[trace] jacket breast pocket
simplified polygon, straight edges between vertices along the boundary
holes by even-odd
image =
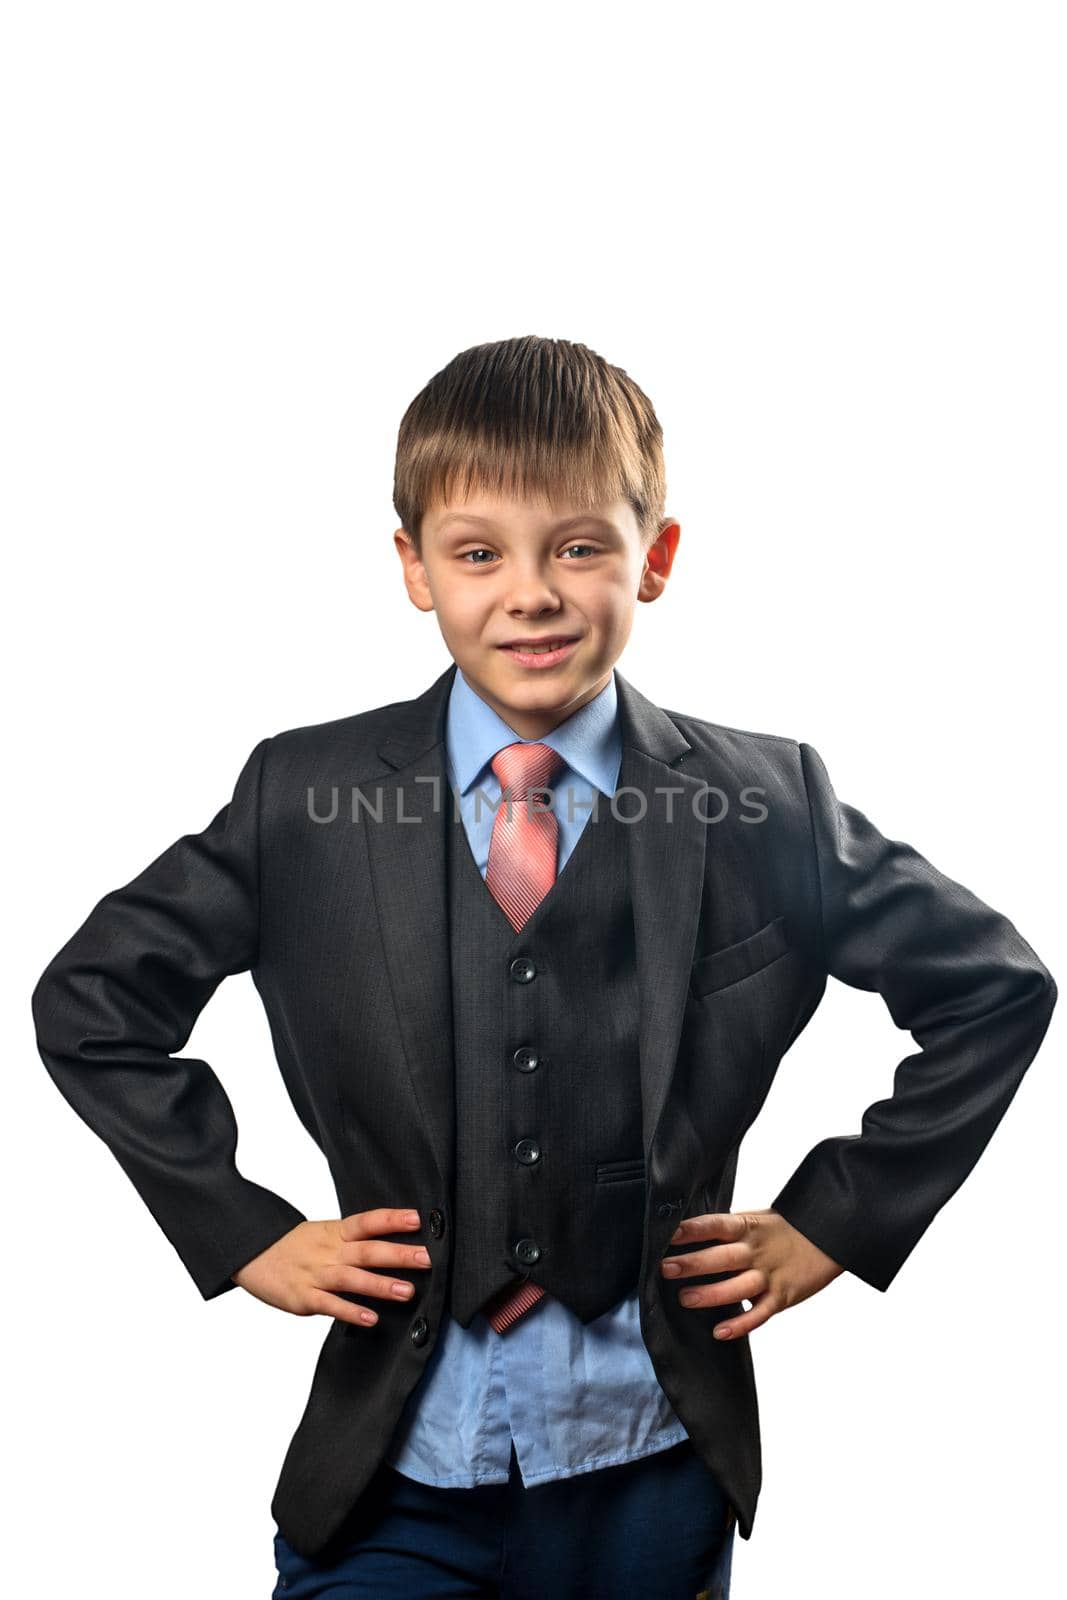
[[[757,973],[788,952],[789,946],[785,931],[785,917],[779,916],[743,939],[699,958],[692,965],[689,982],[693,994],[700,997],[727,987]]]

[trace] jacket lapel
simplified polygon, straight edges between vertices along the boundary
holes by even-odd
[[[456,669],[454,662],[421,696],[404,703],[377,753],[391,770],[376,783],[383,817],[365,829],[384,957],[390,977],[398,1027],[427,1138],[434,1152],[444,1193],[451,1192],[454,1176],[454,1072],[446,869],[446,829],[453,815],[444,738],[448,698]],[[677,1053],[701,908],[708,827],[693,801],[705,783],[678,767],[692,747],[666,713],[641,694],[616,670],[623,752],[616,809],[626,826],[641,1011],[639,1041],[644,1149],[647,1162],[671,1081]]]
[[[378,915],[380,940],[389,975],[399,1032],[427,1138],[433,1150],[443,1193],[452,1193],[454,1156],[453,1041],[446,868],[446,830],[452,811],[444,736],[448,696],[456,670],[454,662],[423,694],[405,704],[376,753],[393,771],[380,780],[382,822],[370,821],[365,830]]]
[[[707,827],[692,800],[704,784],[684,771],[684,760],[692,747],[666,713],[641,694],[616,670],[624,749],[616,805],[619,816],[642,818],[628,825],[630,883],[640,1001],[639,1049],[646,1171],[651,1172],[651,1152],[676,1061],[702,901]]]

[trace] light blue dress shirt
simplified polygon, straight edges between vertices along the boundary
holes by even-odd
[[[641,1333],[637,1291],[586,1325],[557,1298],[547,1295],[503,1335],[497,1334],[479,1311],[466,1330],[445,1311],[438,1340],[398,1422],[386,1460],[400,1472],[423,1483],[449,1488],[507,1483],[513,1441],[524,1486],[530,1486],[638,1459],[668,1448],[689,1437],[658,1382]],[[614,674],[605,689],[542,739],[565,758],[552,789],[559,832],[557,875],[563,869],[590,814],[594,788],[610,799],[617,786],[622,749]],[[488,764],[493,754],[520,737],[469,685],[457,667],[447,709],[446,744],[450,783],[459,805],[474,858],[484,878],[500,785]]]

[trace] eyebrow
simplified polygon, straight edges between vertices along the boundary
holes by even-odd
[[[558,522],[551,531],[557,534],[563,532],[572,527],[593,524],[610,531],[615,531],[615,524],[608,519],[592,514],[579,514]],[[464,512],[454,512],[446,515],[438,529],[443,532],[448,525],[456,521],[474,523],[491,528],[496,526],[494,519]]]

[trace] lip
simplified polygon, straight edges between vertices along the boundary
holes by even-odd
[[[539,643],[537,639],[524,640],[517,644],[497,646],[499,650],[522,667],[542,670],[552,667],[568,658],[580,641],[576,638],[564,638],[557,649],[536,652],[520,647],[524,645],[535,645]],[[554,636],[544,636],[546,642]]]

